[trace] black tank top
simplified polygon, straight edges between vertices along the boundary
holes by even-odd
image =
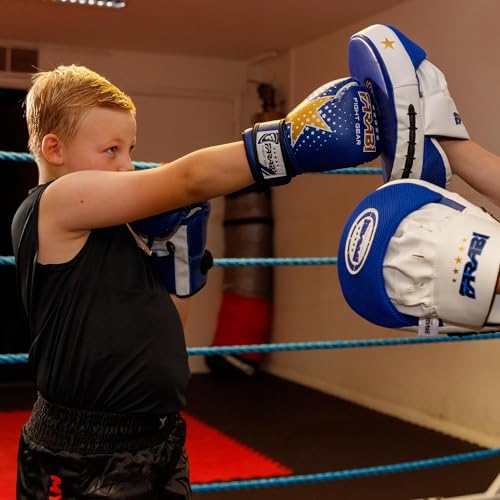
[[[79,253],[67,263],[43,265],[36,262],[38,250],[38,205],[46,184],[33,189],[16,212],[12,225],[12,237],[16,261],[18,293],[27,316],[31,337],[29,357],[38,390],[48,401],[68,407],[120,413],[161,415],[179,410],[185,405],[185,391],[189,376],[186,350],[182,327],[177,311],[166,289],[160,281],[151,264],[151,259],[137,245],[126,225],[93,230]]]

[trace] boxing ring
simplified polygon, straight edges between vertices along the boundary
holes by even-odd
[[[303,485],[392,474],[446,466],[470,461],[487,459],[500,456],[500,448],[483,450],[413,461],[351,469],[321,472],[317,473],[255,479],[192,484],[192,493],[204,493],[287,486]],[[197,347],[187,347],[188,356],[207,356],[252,353],[264,353],[340,349],[386,347],[406,345],[495,340],[500,339],[500,332],[487,333],[458,336],[422,336],[395,338],[299,342]],[[337,265],[337,257],[310,257],[308,258],[214,258],[214,266],[220,267],[243,266],[300,266]],[[471,495],[446,498],[458,500],[500,499],[500,473],[486,491]],[[381,168],[348,168],[325,173],[340,175],[366,175],[381,174]],[[28,354],[24,353],[0,354],[0,365],[26,364],[28,360]],[[0,161],[32,162],[33,158],[31,154],[0,151]],[[155,168],[159,163],[145,162],[133,162],[136,169]],[[11,266],[15,264],[13,256],[0,256],[0,266]],[[441,499],[445,497],[433,497],[426,500]]]

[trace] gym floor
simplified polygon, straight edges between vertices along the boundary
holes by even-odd
[[[253,378],[227,379],[206,375],[193,377],[189,398],[189,412],[292,469],[294,474],[305,474],[393,464],[479,450],[477,446],[379,413],[345,401],[266,374],[260,374]],[[413,472],[393,474],[362,479],[352,479],[302,486],[280,487],[211,494],[213,500],[249,499],[270,500],[318,499],[359,500],[405,500],[430,497],[460,496],[485,491],[500,472],[500,457]]]
[[[193,376],[189,390],[187,412],[244,444],[290,468],[294,474],[309,474],[392,464],[481,450],[477,446],[445,435],[425,429],[261,372],[253,377],[238,377],[228,378],[206,374]],[[194,494],[194,498],[213,500],[276,500],[315,499],[362,500],[407,500],[420,498],[460,496],[485,491],[500,471],[500,457],[418,471],[321,483],[309,485],[240,490],[218,493]],[[21,409],[29,407],[34,398],[34,390],[30,383],[0,384],[0,409]]]

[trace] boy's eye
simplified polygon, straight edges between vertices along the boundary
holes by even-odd
[[[113,146],[109,148],[106,151],[112,154],[116,153],[118,149],[118,147],[117,146]]]

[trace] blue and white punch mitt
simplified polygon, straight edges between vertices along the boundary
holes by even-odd
[[[426,180],[442,187],[446,187],[451,177],[451,170],[447,157],[435,137],[441,136],[466,140],[469,136],[448,90],[446,79],[441,71],[426,59],[426,52],[418,45],[394,27],[375,24],[351,36],[349,43],[348,55],[351,75],[368,88],[374,95],[383,142],[382,149],[382,162],[384,182],[404,178],[414,178]]]
[[[456,194],[422,180],[406,179],[387,183],[363,199],[351,215],[342,234],[338,255],[338,273],[343,294],[350,307],[366,320],[384,327],[417,329],[420,334],[431,335],[442,333],[464,333],[497,330],[500,325],[500,298],[495,293],[500,266],[500,225],[490,214]]]

